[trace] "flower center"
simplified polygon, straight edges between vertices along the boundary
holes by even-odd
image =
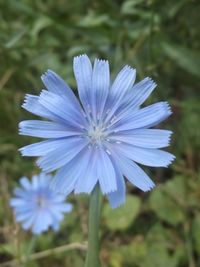
[[[106,135],[103,128],[100,126],[96,126],[96,125],[92,127],[90,127],[92,128],[88,130],[88,135],[90,139],[92,144],[98,144],[102,142],[106,137]]]
[[[49,205],[48,204],[45,198],[41,196],[39,197],[38,197],[37,201],[37,205],[41,208],[45,208]]]

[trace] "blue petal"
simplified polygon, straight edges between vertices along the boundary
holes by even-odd
[[[60,212],[71,212],[73,207],[73,205],[68,203],[61,203],[55,207],[57,208],[56,209]]]
[[[54,204],[58,204],[62,203],[65,199],[66,198],[65,194],[58,194],[55,192],[56,193],[54,197],[53,202]],[[49,185],[51,182],[48,184]]]
[[[16,221],[18,222],[22,222],[28,220],[32,217],[34,213],[30,208],[29,206],[29,210],[24,211],[19,213],[18,211],[18,213],[16,212],[17,213],[16,216]]]
[[[33,190],[36,190],[41,186],[40,183],[39,177],[36,175],[35,174],[32,178],[32,186]]]
[[[130,89],[124,100],[124,102],[127,107],[128,104],[128,108],[133,107],[135,108],[138,107],[143,104],[155,88],[156,87],[156,83],[150,78],[147,77],[133,86],[134,87]]]
[[[89,59],[86,55],[80,55],[82,56],[75,57],[74,60],[73,65],[74,73],[77,83],[78,90],[80,99],[86,111],[87,111],[88,107],[89,105],[91,109],[90,103],[91,105],[91,93],[92,87],[91,89],[92,81],[92,67],[91,63]]]
[[[170,137],[172,133],[172,132],[167,130],[153,129],[134,129],[136,130],[125,131],[118,134],[112,135],[109,140],[113,140],[117,142],[122,142],[136,146],[147,148],[161,148],[166,147],[169,145]]]
[[[47,173],[42,173],[42,172],[38,175],[40,188],[44,189],[42,190],[48,192],[48,193],[50,192],[49,187],[50,182],[52,178],[52,176],[50,175],[45,174]],[[52,143],[54,143],[52,139],[50,142],[51,146],[53,146]]]
[[[83,175],[80,176],[76,183],[74,192],[78,194],[81,193],[86,193],[90,194],[94,188],[98,180],[97,175],[96,169],[97,161],[97,153],[96,149],[91,147],[92,148],[89,148],[85,151],[84,158],[82,161],[82,166],[86,166],[85,167],[83,174]]]
[[[30,187],[32,187],[30,182],[27,177],[23,177],[20,179],[20,183],[24,189],[28,190],[32,188]]]
[[[27,202],[29,202],[30,198],[26,197],[28,198],[25,198],[25,201],[23,205],[15,206],[13,206],[13,207],[15,211],[16,215],[19,215],[23,213],[23,214],[26,213],[32,213],[32,208],[35,208],[32,206],[32,202],[30,205],[27,205]]]
[[[156,87],[156,83],[152,80],[150,78],[146,78],[141,81],[133,86],[126,94],[124,98],[123,97],[122,102],[118,110],[116,111],[115,116],[117,117],[124,118],[135,110],[139,108],[139,106],[145,102],[145,101],[155,88]]]
[[[147,175],[137,164],[130,160],[124,157],[121,157],[120,155],[120,167],[123,174],[131,183],[140,189],[145,192],[151,190],[155,185],[153,182]]]
[[[66,164],[76,156],[84,147],[88,145],[88,141],[86,139],[75,137],[77,138],[64,139],[57,142],[57,148],[52,151],[48,153],[37,161],[38,166],[45,172],[50,172],[59,168],[65,165]]]
[[[132,88],[133,85],[136,77],[136,71],[130,67],[129,66],[125,66],[118,74],[111,87],[110,91],[110,95],[113,100],[118,101],[119,99],[121,100],[122,98],[129,89]]]
[[[53,93],[61,96],[66,98],[67,102],[67,104],[72,104],[77,107],[75,108],[80,108],[80,105],[76,97],[71,89],[61,77],[51,70],[48,70],[46,73],[41,76],[43,82],[48,90]]]
[[[107,115],[105,121],[106,122],[108,122],[115,112],[119,107],[121,103],[124,96],[129,89],[133,86],[135,79],[136,75],[136,71],[128,66],[125,66],[119,73],[113,83],[111,87],[110,92],[108,99],[107,105],[106,105],[108,109],[107,111]]]
[[[132,161],[126,157],[121,153],[113,146],[112,146],[109,144],[107,144],[107,146],[111,152],[113,159],[115,160],[124,176],[126,176],[126,177],[130,182],[143,191],[147,191],[151,190],[154,186],[154,184],[152,181],[140,167]]]
[[[100,186],[103,194],[106,194],[115,191],[117,188],[115,173],[112,163],[109,157],[105,151],[101,148],[96,148],[86,148],[84,152],[82,152],[82,157],[79,155],[75,158],[67,165],[58,172],[54,178],[54,186],[59,192],[63,192],[68,194],[75,189],[75,193],[90,193],[99,179]],[[70,176],[67,178],[68,174]],[[61,188],[61,191],[58,189]],[[76,169],[76,171],[73,170]]]
[[[64,98],[53,93],[43,90],[40,95],[39,98],[39,103],[54,114],[65,121],[66,124],[77,128],[80,129],[84,128],[86,122],[84,116],[84,114],[74,106],[69,103],[66,102]]]
[[[120,153],[130,159],[141,164],[154,167],[167,167],[174,159],[175,158],[174,155],[173,155],[168,152],[156,149],[154,149],[142,148],[130,145],[124,144],[120,143],[122,144],[118,144],[115,148],[118,154],[119,153]]]
[[[85,157],[86,151],[87,153],[88,148],[85,148],[78,154],[68,163],[64,166],[59,169],[59,170],[53,178],[51,184],[51,188],[57,192],[62,193],[66,195],[70,194],[75,188],[75,186],[79,178],[85,179],[84,178],[85,171],[87,167],[87,157]]]
[[[10,201],[10,206],[13,207],[18,207],[22,206],[26,204],[26,201],[24,199],[16,198],[12,198]]]
[[[122,117],[117,117],[110,128],[110,131],[118,132],[119,131],[124,131],[134,129],[144,128],[148,128],[156,125],[170,116],[172,112],[171,111],[169,106],[167,102],[160,102],[158,103],[157,103],[136,111],[132,113],[130,112],[124,119],[123,115]]]
[[[26,146],[23,147],[18,150],[21,152],[22,156],[31,156],[29,157],[38,156],[43,156],[57,148],[57,144],[60,144],[60,139],[56,139],[54,140],[50,140],[39,142]]]
[[[35,120],[26,120],[28,121],[23,121],[19,123],[19,132],[21,135],[25,135],[30,136],[44,138],[51,138],[66,137],[70,136],[79,135],[81,134],[81,132],[61,124],[54,122],[45,121]]]
[[[68,195],[74,190],[75,184],[80,175],[79,170],[77,172],[76,167],[77,166],[76,157],[75,159],[71,161],[67,164],[59,169],[58,171],[53,178],[51,183],[50,186],[55,192],[58,192],[63,194]]]
[[[26,198],[28,196],[27,192],[23,189],[19,188],[15,188],[14,191],[15,196],[21,198]]]
[[[37,220],[38,218],[38,224],[39,222],[42,231],[43,231],[47,230],[49,226],[53,223],[52,210],[53,209],[47,209],[45,210],[41,210],[39,214],[38,215]]]
[[[91,97],[91,108],[93,113],[93,117],[98,120],[101,118],[105,105],[109,91],[110,80],[110,76],[109,65],[108,61],[95,59],[92,77],[92,89],[90,93]]]
[[[32,225],[32,230],[34,234],[40,234],[44,231],[47,230],[48,226],[46,223],[45,218],[43,221],[43,217],[44,213],[40,212],[38,212],[37,217],[35,219],[33,224]]]
[[[116,176],[114,168],[109,156],[108,156],[107,152],[110,153],[109,151],[106,152],[100,147],[97,148],[97,160],[96,165],[97,177],[99,181],[100,187],[103,194],[107,194],[111,192],[113,192],[117,190],[117,187]]]
[[[113,209],[116,208],[125,203],[126,197],[126,193],[125,182],[122,174],[118,166],[115,163],[115,169],[117,185],[117,190],[113,192],[109,193],[107,197],[108,197],[109,203],[110,205]]]
[[[54,121],[63,123],[64,121],[63,119],[54,114],[49,110],[47,109],[39,103],[39,96],[36,96],[27,94],[25,97],[24,103],[23,103],[22,107],[26,110],[38,116]]]
[[[61,221],[64,217],[64,216],[61,210],[56,207],[54,207],[50,210],[51,214],[53,220]]]
[[[29,229],[32,225],[33,223],[34,225],[34,222],[37,217],[37,213],[33,212],[35,213],[32,213],[28,219],[23,222],[22,226],[24,230],[25,230]]]

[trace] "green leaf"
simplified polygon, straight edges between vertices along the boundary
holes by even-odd
[[[22,27],[15,35],[11,37],[11,38],[5,45],[6,48],[11,48],[16,45],[17,42],[20,41],[21,38],[27,33],[27,29],[26,27]]]
[[[108,203],[105,207],[103,211],[103,215],[105,219],[106,225],[110,230],[124,230],[128,228],[133,222],[134,220],[137,216],[140,210],[141,204],[141,202],[139,198],[135,196],[127,196],[126,203],[122,206],[116,209],[111,209]]]
[[[115,249],[111,252],[110,257],[110,264],[112,267],[131,266],[142,266],[141,263],[146,257],[148,253],[148,248],[146,243],[140,238],[139,238],[127,245],[122,245],[119,247],[115,247]],[[132,264],[134,263],[135,265]]]
[[[37,20],[35,22],[32,28],[30,33],[32,36],[32,37],[36,38],[40,31],[43,30],[48,27],[52,25],[53,23],[53,22],[49,17],[43,16],[41,17]]]
[[[163,42],[162,45],[162,47],[167,56],[174,60],[177,65],[178,65],[188,72],[199,77],[200,77],[200,53],[196,51],[188,49],[187,47],[180,45],[173,44],[171,43],[167,43]]]
[[[173,199],[179,204],[183,206],[187,204],[186,199],[185,200],[187,192],[186,191],[187,186],[186,183],[186,177],[185,177],[181,175],[179,176],[180,175],[173,177],[173,179],[168,181],[164,186],[167,192],[172,198]]]
[[[200,237],[199,239],[200,235],[200,213],[196,214],[196,215],[192,225],[192,234],[194,241],[195,249],[200,255]]]
[[[140,266],[141,267],[145,266],[146,267],[153,267],[157,266],[162,267],[168,267],[166,266],[174,267],[178,266],[177,264],[179,259],[176,254],[172,255],[171,256],[167,248],[167,247],[162,244],[156,242],[151,244],[148,247],[148,254],[143,260],[143,261]],[[177,249],[178,251],[178,248]]]
[[[131,1],[133,0],[129,0],[125,1],[122,5],[121,10],[122,14],[130,15],[131,14],[139,13],[139,9],[138,11],[136,7],[139,3],[140,5],[143,1],[144,0],[139,0]]]
[[[109,25],[113,25],[113,22],[112,22],[107,14],[103,14],[99,15],[92,11],[90,11],[79,23],[78,21],[78,26],[83,27],[98,27],[104,25],[104,24]]]
[[[184,191],[183,180],[182,178],[182,183],[180,179],[181,178],[176,178],[166,183],[168,184],[157,187],[152,193],[149,200],[150,200],[150,206],[151,208],[161,220],[163,220],[173,225],[177,225],[177,224],[182,222],[185,220],[185,216],[184,211],[182,206],[184,206],[184,196],[185,198]]]

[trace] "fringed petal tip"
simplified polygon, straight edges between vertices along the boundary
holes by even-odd
[[[29,94],[26,94],[24,98],[24,100],[22,104],[21,105],[22,108],[32,113],[33,113],[32,110],[35,106],[36,102],[37,104],[37,100],[38,96],[33,95]]]
[[[152,91],[157,87],[157,83],[151,79],[150,78],[150,82],[149,87],[151,87],[151,91]]]
[[[19,135],[26,135],[24,134],[23,133],[19,128],[19,133],[18,131]]]
[[[49,168],[46,166],[45,168],[44,164],[45,164],[43,157],[41,157],[36,161],[36,165],[42,170],[42,172],[46,173],[50,173],[52,171],[47,169]]]
[[[176,158],[177,157],[172,154],[171,155],[171,159],[167,165],[163,167],[165,167],[168,168]]]
[[[153,84],[156,86],[157,86],[157,84],[152,78],[147,76],[148,77],[146,77],[141,81],[146,82],[148,81],[150,84],[154,85]]]
[[[109,64],[109,61],[108,60],[95,58],[94,64],[97,63],[101,63],[105,64],[105,63]]]
[[[149,192],[155,188],[156,187],[155,183],[151,182],[153,183],[149,185],[149,187],[143,190],[145,192]]]
[[[135,75],[136,73],[136,69],[135,69],[128,65],[126,65],[121,69],[124,70],[131,71],[132,72],[133,71]]]
[[[24,107],[25,105],[26,107],[27,102],[32,95],[28,94],[25,94],[24,100],[21,106],[23,109]]]
[[[24,152],[24,147],[20,148],[18,150],[22,156],[26,156],[26,154]]]
[[[83,59],[89,60],[88,56],[85,54],[80,54],[82,55],[75,56],[73,60],[74,64],[75,63],[80,60],[85,60]]]
[[[87,190],[82,191],[84,190],[80,190],[74,189],[74,193],[75,195],[82,194],[87,194],[88,195],[89,193],[90,195],[93,189],[91,190],[85,191]],[[113,193],[117,191],[117,189],[113,188],[115,189],[109,190],[106,192],[105,189],[103,193],[101,189],[102,196],[103,195],[105,196],[111,193]]]
[[[149,182],[146,181],[146,185],[143,185],[142,191],[144,192],[148,192],[152,190],[156,185],[155,184],[152,180],[147,181]]]
[[[23,135],[23,131],[22,133],[24,126],[24,122],[26,121],[21,121],[18,125],[19,134],[22,135]]]
[[[44,97],[52,95],[50,94],[54,95],[55,94],[44,89],[40,92],[39,97],[39,98],[43,98]]]
[[[136,77],[136,69],[134,69],[128,65],[125,65],[120,72],[122,75],[122,72],[124,76],[125,75],[126,80],[127,78],[127,83],[128,85],[128,81],[129,79],[129,83],[133,85],[134,85],[134,84]],[[124,77],[123,78],[124,80]]]
[[[101,189],[101,191],[104,196],[109,195],[107,194],[118,192],[116,191],[118,190],[116,186],[115,188],[113,188],[109,190],[104,190],[104,191],[103,193]]]
[[[167,146],[169,146],[171,142],[172,138],[173,131],[168,130],[168,134],[166,147]]]
[[[168,102],[166,100],[165,102],[161,102],[163,103],[163,107],[166,111],[166,112],[168,115],[169,117],[172,113],[172,111],[170,106]]]
[[[53,78],[54,76],[59,78],[59,77],[53,70],[49,69],[48,69],[41,75],[41,79],[43,82],[47,81],[48,78]]]
[[[50,73],[51,75],[51,70],[47,69],[49,70],[46,70],[41,76],[41,80],[44,81],[47,77]],[[52,70],[52,72],[53,72],[53,71]]]

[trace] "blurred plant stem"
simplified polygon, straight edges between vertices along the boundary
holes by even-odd
[[[25,264],[31,261],[34,261],[42,259],[49,256],[58,254],[77,249],[85,251],[87,246],[87,244],[85,243],[78,243],[74,242],[76,243],[67,244],[59,247],[53,248],[35,253],[31,254],[27,259],[27,255],[22,256],[21,258],[8,261],[1,263],[0,262],[0,267],[14,267],[18,266],[22,267],[24,263]],[[19,264],[20,261],[20,266]],[[24,265],[27,266],[29,265]]]
[[[28,244],[25,257],[26,257],[27,261],[29,261],[30,256],[34,251],[37,240],[37,235],[33,235],[31,239],[30,240],[29,244]]]
[[[101,209],[102,197],[100,193],[100,189],[98,184],[96,186],[92,193],[90,198],[89,215],[89,220],[88,241],[88,247],[86,259],[84,267],[99,267],[101,266],[99,256],[100,247],[99,242],[99,229],[100,219]]]

